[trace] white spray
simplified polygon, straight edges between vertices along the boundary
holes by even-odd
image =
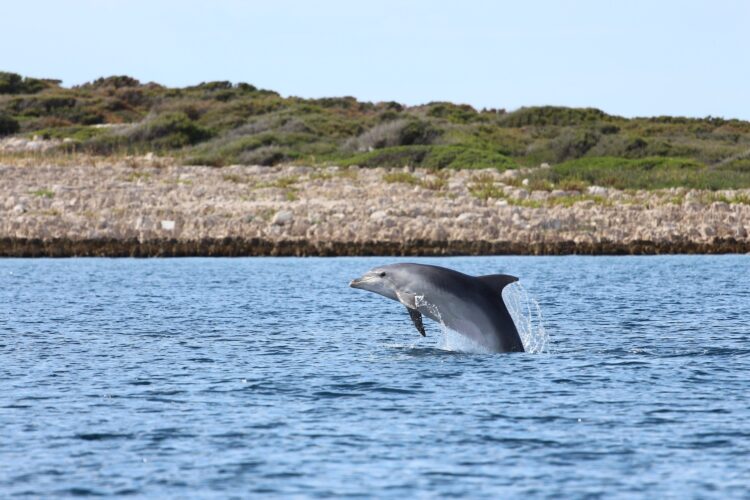
[[[531,297],[526,290],[520,283],[516,282],[505,287],[503,291],[503,299],[510,314],[515,324],[526,352],[531,353],[542,353],[549,352],[549,336],[544,328],[541,311],[538,301]],[[442,333],[438,348],[446,350],[463,352],[490,353],[490,350],[466,336],[460,334],[448,328],[442,320],[439,309],[433,304],[426,301],[423,296],[415,296],[415,306],[428,308],[439,321]]]
[[[530,296],[526,289],[518,281],[505,287],[503,291],[503,299],[510,314],[515,324],[526,352],[533,353],[550,353],[550,341],[549,336],[544,326],[541,309],[537,300]]]

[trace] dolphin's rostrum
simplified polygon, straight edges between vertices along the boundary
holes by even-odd
[[[406,307],[419,333],[424,336],[425,332],[422,322],[422,315],[439,322],[495,352],[523,352],[524,348],[514,323],[502,299],[501,293],[504,287],[519,279],[508,275],[491,275],[474,277],[449,269],[437,266],[409,263],[398,263],[373,269],[350,283],[351,287],[367,290],[400,302]]]

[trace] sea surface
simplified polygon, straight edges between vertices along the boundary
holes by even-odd
[[[750,484],[750,256],[659,256],[655,257],[500,257],[407,259],[446,266],[471,274],[509,273],[520,277],[523,289],[510,290],[515,301],[524,291],[540,305],[543,330],[534,307],[529,307],[536,352],[497,355],[463,349],[455,334],[426,319],[427,338],[420,337],[401,304],[348,286],[349,280],[394,258],[80,259],[50,260],[0,259],[0,497],[60,497],[76,495],[128,495],[153,498],[324,497],[620,498],[749,498]]]

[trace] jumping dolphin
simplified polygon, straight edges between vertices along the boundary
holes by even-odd
[[[442,267],[410,263],[399,263],[372,269],[359,278],[350,282],[351,287],[373,292],[399,302],[406,307],[414,324],[421,335],[426,335],[422,321],[422,315],[439,322],[495,352],[523,352],[524,348],[514,323],[502,299],[501,292],[505,286],[519,279],[508,275],[491,275],[475,277]]]

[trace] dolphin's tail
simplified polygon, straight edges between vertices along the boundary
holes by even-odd
[[[502,297],[502,292],[505,287],[510,284],[519,281],[519,278],[509,275],[498,274],[494,275],[487,275],[475,277],[499,295],[497,295],[500,305],[500,314],[502,318],[502,329],[506,334],[499,337],[503,339],[504,350],[511,352],[524,352],[525,350],[516,326],[509,311]]]
[[[495,290],[500,294],[506,285],[519,281],[519,278],[513,276],[501,274],[497,274],[493,275],[489,275],[479,276],[475,278],[483,282]]]

